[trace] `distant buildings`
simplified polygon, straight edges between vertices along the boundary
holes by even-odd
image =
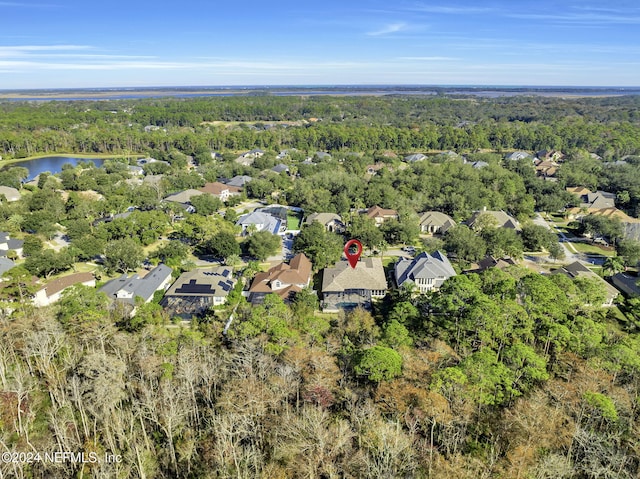
[[[324,268],[322,275],[322,307],[324,312],[336,312],[342,309],[352,309],[357,307],[370,308],[374,299],[384,297],[388,288],[381,260],[377,258],[368,257],[357,262],[356,267],[352,269],[347,261],[341,261],[331,268]]]
[[[224,202],[228,201],[230,197],[235,196],[239,196],[241,193],[241,188],[219,182],[208,182],[202,187],[197,189],[199,192],[210,194]]]

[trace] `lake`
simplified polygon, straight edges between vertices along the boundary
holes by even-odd
[[[50,156],[17,162],[10,165],[6,165],[5,168],[12,167],[23,167],[29,169],[29,174],[26,181],[30,181],[32,180],[41,173],[48,172],[55,174],[61,172],[63,164],[70,164],[75,167],[79,163],[88,161],[94,163],[98,168],[104,163],[105,159],[93,158],[86,158],[59,156]]]

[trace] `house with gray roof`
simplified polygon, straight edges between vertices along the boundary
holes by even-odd
[[[223,265],[223,267],[204,269],[197,269],[183,273],[167,290],[160,304],[170,317],[180,317],[187,320],[196,317],[202,316],[208,312],[210,308],[221,305],[225,303],[236,282],[233,276],[232,268]]]
[[[254,212],[243,215],[238,219],[236,225],[241,226],[243,234],[245,233],[249,227],[254,226],[256,231],[267,231],[274,234],[278,234],[280,229],[281,220],[268,213],[254,211]]]
[[[0,257],[0,280],[1,282],[1,277],[9,270],[16,266],[16,264],[11,260],[5,257]]]
[[[629,297],[640,296],[640,286],[639,284],[640,278],[627,272],[622,273],[618,273],[612,276],[611,279],[612,282],[617,289],[624,293]]]
[[[286,164],[280,163],[269,170],[279,174],[283,172],[289,173],[290,169],[289,168]]]
[[[414,153],[416,154],[411,154],[404,157],[404,161],[411,163],[421,161],[425,160],[427,156],[421,153]]]
[[[420,293],[424,293],[434,290],[438,290],[445,280],[457,274],[448,259],[442,252],[437,251],[431,255],[424,252],[412,259],[402,258],[394,265],[394,275],[396,283],[399,287],[408,282],[414,283]]]
[[[336,312],[360,307],[369,309],[375,299],[384,297],[388,288],[381,258],[367,257],[358,261],[353,269],[346,260],[338,262],[334,267],[324,269],[322,275],[322,309],[326,312]]]
[[[498,228],[506,228],[513,229],[517,231],[521,230],[519,223],[517,220],[502,210],[498,211],[485,210],[474,212],[470,219],[467,222],[468,226],[472,228],[474,227],[480,217],[484,215],[490,215],[494,220],[494,226]]]
[[[516,161],[517,161],[525,159],[529,159],[533,160],[533,159],[532,155],[526,152],[522,151],[516,151],[506,156],[505,160]]]
[[[321,151],[317,151],[314,155],[318,160],[324,160],[331,159],[331,155],[329,153]]]
[[[7,202],[12,202],[17,201],[21,198],[21,194],[18,189],[12,187],[4,186],[0,186],[0,196],[3,194]]]
[[[431,234],[443,234],[451,228],[456,225],[456,222],[448,215],[444,213],[436,211],[427,211],[420,216],[419,223],[421,232]]]
[[[246,175],[238,175],[226,181],[221,181],[224,183],[228,185],[228,186],[232,186],[240,188],[244,188],[248,182],[252,181],[253,177]]]
[[[111,300],[123,303],[133,308],[135,305],[136,297],[141,297],[145,303],[150,302],[156,291],[166,290],[172,281],[172,268],[161,263],[141,278],[137,273],[130,277],[125,274],[108,282],[98,290],[104,292]]]
[[[7,232],[0,232],[0,257],[6,257],[9,251],[15,251],[18,257],[22,257],[22,251],[24,242],[23,240],[13,239],[9,236],[11,235]]]
[[[602,306],[605,307],[611,307],[615,298],[619,295],[619,291],[613,286],[606,281],[597,274],[591,270],[580,261],[576,261],[551,272],[551,274],[563,274],[572,279],[580,277],[592,279],[602,287],[605,291],[605,300]]]

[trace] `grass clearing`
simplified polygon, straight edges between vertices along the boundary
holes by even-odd
[[[289,210],[287,213],[287,230],[299,230],[301,226],[302,218],[302,213],[296,212]]]
[[[600,246],[582,242],[573,242],[571,243],[578,252],[590,255],[599,255],[608,257],[615,256],[615,249],[613,248],[607,249]]]

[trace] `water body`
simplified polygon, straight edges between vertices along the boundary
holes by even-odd
[[[17,162],[6,166],[9,167],[23,167],[29,169],[29,175],[26,181],[30,181],[32,180],[41,173],[46,172],[54,174],[61,172],[63,164],[70,164],[74,167],[80,163],[85,162],[92,162],[96,167],[100,167],[104,163],[105,159],[91,158],[84,158],[60,156],[48,156],[50,157],[45,157]]]
[[[348,96],[371,95],[379,96],[390,95],[466,95],[482,97],[497,97],[526,95],[530,96],[581,97],[640,95],[640,87],[614,87],[498,86],[405,85],[338,85],[336,86],[266,86],[208,87],[168,87],[124,89],[31,90],[19,91],[0,90],[0,101],[79,101],[118,100],[169,97],[181,98],[243,96]]]

